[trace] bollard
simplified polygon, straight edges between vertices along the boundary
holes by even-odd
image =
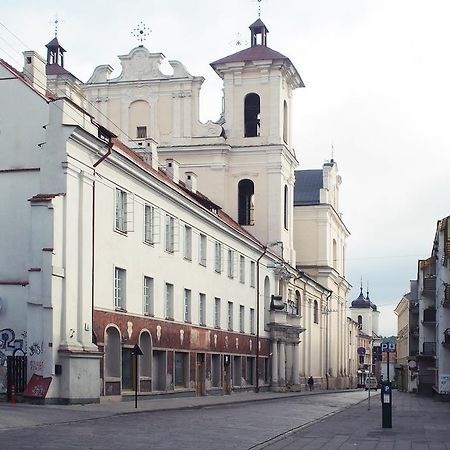
[[[12,384],[11,389],[11,398],[10,403],[12,404],[16,404],[16,393],[15,386],[16,385]]]

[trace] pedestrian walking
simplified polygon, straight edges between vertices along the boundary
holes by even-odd
[[[314,390],[314,380],[312,376],[309,377],[307,382],[309,386],[309,390],[312,391]]]

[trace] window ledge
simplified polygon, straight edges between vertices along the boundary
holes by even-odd
[[[192,262],[192,258],[191,257],[187,257],[185,255],[183,259],[188,262]]]
[[[154,317],[154,313],[150,313],[146,312],[145,311],[144,316],[149,317]]]
[[[119,234],[123,236],[128,236],[128,234],[126,230],[122,230],[117,228],[114,228],[114,231]]]
[[[125,312],[126,314],[127,310],[125,308],[119,307],[115,307],[115,311],[120,312]]]
[[[172,321],[174,321],[174,318],[172,317],[165,317],[165,320]]]
[[[143,240],[143,243],[146,245],[151,246],[149,247],[154,247],[155,242],[154,242]]]

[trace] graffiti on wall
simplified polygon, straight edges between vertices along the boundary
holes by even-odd
[[[26,354],[26,339],[27,335],[25,331],[17,338],[14,330],[10,328],[5,328],[0,330],[0,392],[6,392],[6,386],[7,356],[10,355],[16,354],[17,351],[21,351]]]
[[[41,355],[43,352],[43,343],[33,342],[33,343],[29,348],[29,355],[32,356],[37,355]]]

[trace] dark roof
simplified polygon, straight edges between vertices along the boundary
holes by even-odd
[[[372,302],[371,301],[369,297],[369,292],[367,292],[366,298],[366,301],[370,302],[369,303],[371,308],[375,311],[377,311],[377,306]]]
[[[50,49],[54,49],[59,48],[61,52],[66,52],[66,50],[60,45],[58,40],[57,37],[54,37],[47,45],[46,43],[46,48]]]
[[[294,201],[294,206],[303,205],[320,204],[320,191],[323,187],[323,173],[322,169],[314,169],[312,170],[305,170],[295,171]]]
[[[49,75],[58,75],[69,74],[71,73],[61,66],[57,64],[47,64],[46,67],[46,74]]]
[[[242,62],[260,60],[290,60],[286,56],[264,45],[255,45],[235,53],[213,62],[210,65],[214,68],[215,65],[234,62]]]
[[[268,33],[268,31],[269,31],[265,25],[259,17],[256,21],[249,26],[250,29],[259,28],[264,27]]]
[[[371,308],[371,304],[370,300],[366,299],[364,296],[361,287],[360,293],[357,299],[353,300],[351,304],[351,308]]]

